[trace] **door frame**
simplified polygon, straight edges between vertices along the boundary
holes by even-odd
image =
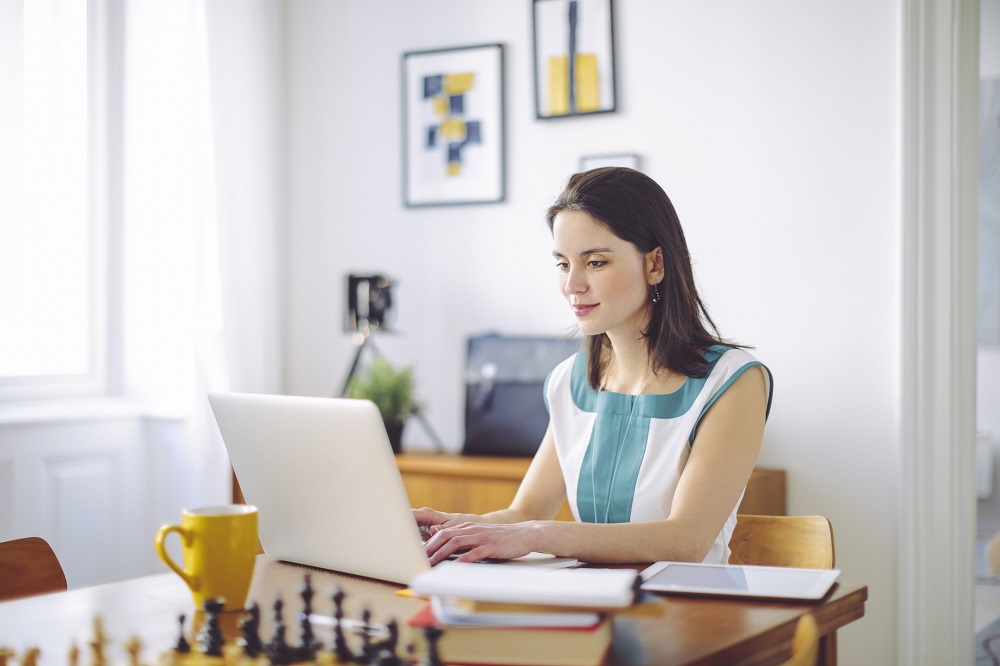
[[[901,367],[902,429],[897,609],[897,664],[974,663],[974,629],[975,448],[978,190],[979,0],[904,0],[902,7],[902,296]]]

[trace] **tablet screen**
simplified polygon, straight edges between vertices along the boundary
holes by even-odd
[[[839,574],[839,570],[798,569],[794,568],[717,565],[659,562],[646,569],[642,574],[643,580],[642,588],[648,591],[791,599],[817,599],[825,595]]]

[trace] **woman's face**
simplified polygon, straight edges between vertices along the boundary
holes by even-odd
[[[644,256],[633,244],[616,236],[607,228],[582,211],[561,211],[555,216],[553,224],[554,256],[557,262],[561,290],[572,309],[582,333],[589,336],[607,332],[611,337],[621,333],[637,340],[644,328],[648,314],[648,286],[646,265],[649,255],[656,255],[656,250]]]

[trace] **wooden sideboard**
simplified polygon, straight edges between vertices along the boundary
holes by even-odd
[[[444,511],[480,514],[506,507],[512,501],[531,459],[519,457],[486,457],[431,453],[402,453],[395,457],[413,508],[428,506]],[[779,469],[758,467],[753,471],[739,509],[740,513],[764,515],[786,515],[786,471]],[[233,473],[233,502],[245,503],[239,483]],[[564,503],[557,517],[564,520],[573,520],[568,504]]]
[[[512,500],[531,460],[527,458],[485,457],[430,453],[403,453],[395,457],[413,508],[427,506],[444,511],[479,514],[507,507]],[[786,475],[784,469],[756,468],[748,484],[739,512],[766,515],[786,515]],[[572,521],[568,504],[564,504],[557,518]]]

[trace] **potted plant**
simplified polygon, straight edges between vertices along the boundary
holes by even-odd
[[[406,417],[416,411],[414,400],[414,383],[412,367],[397,368],[381,357],[376,357],[367,372],[351,378],[347,390],[347,397],[370,400],[377,406],[383,419],[393,452],[398,454],[401,450],[401,437]]]

